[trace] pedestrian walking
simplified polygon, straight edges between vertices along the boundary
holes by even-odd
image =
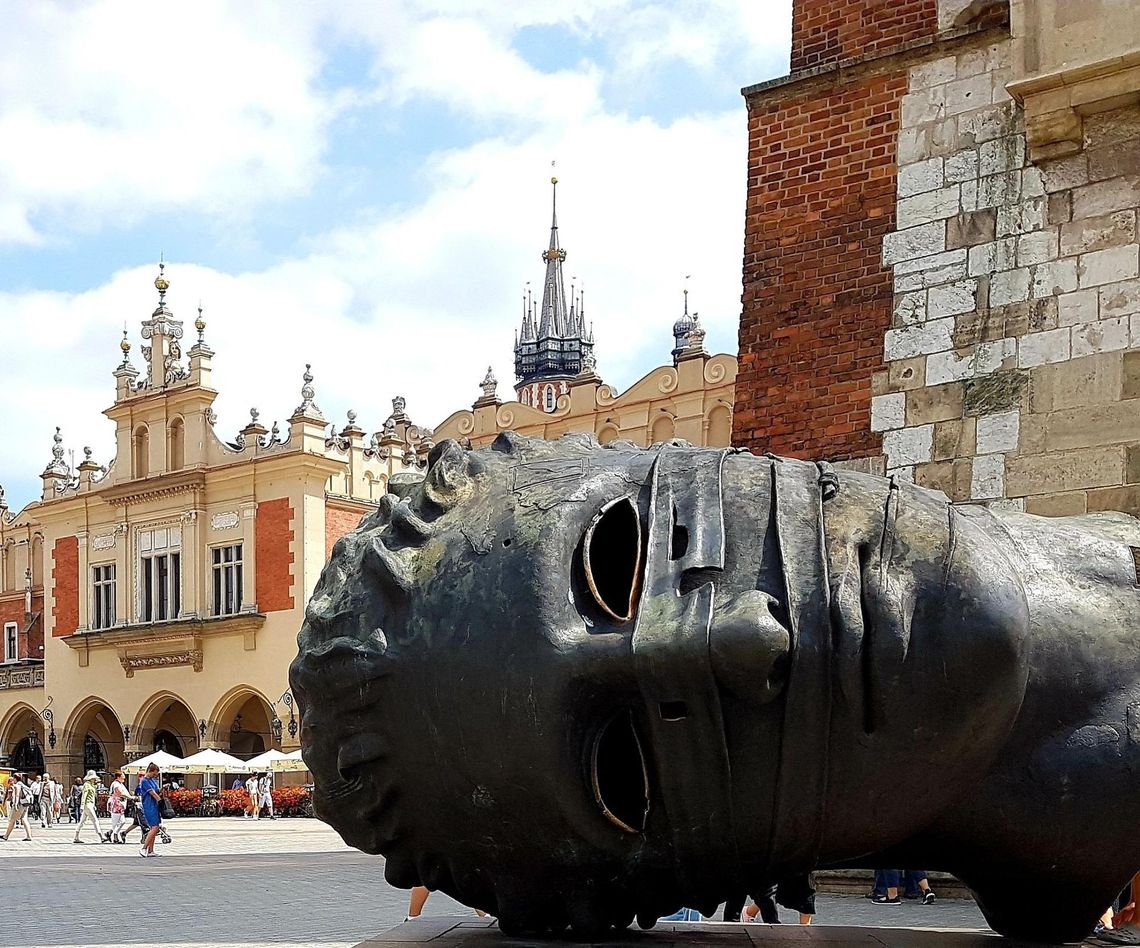
[[[272,777],[271,773],[267,772],[259,779],[260,806],[268,809],[269,820],[276,819],[272,796]]]
[[[124,782],[124,776],[122,771],[116,771],[109,793],[108,802],[108,809],[111,821],[110,839],[112,843],[119,844],[126,843],[122,827],[126,810],[126,805],[131,795]]]
[[[99,842],[109,842],[109,833],[105,837],[99,823],[96,807],[98,776],[93,770],[89,770],[85,776],[81,787],[80,808],[80,817],[73,842],[77,844],[81,844],[80,834],[84,826],[89,822],[93,824]]]
[[[53,823],[60,823],[63,803],[64,786],[61,781],[52,779],[52,807]]]
[[[40,782],[39,801],[40,824],[41,828],[50,829],[54,820],[53,800],[55,784],[49,773],[44,772]]]
[[[27,813],[31,800],[30,788],[25,783],[25,774],[14,774],[9,784],[8,799],[10,814],[7,828],[3,840],[8,840],[14,828],[18,825],[23,827],[25,834],[24,840],[31,840],[32,836]]]
[[[246,781],[245,787],[248,793],[249,799],[248,809],[245,815],[246,818],[259,819],[260,807],[261,801],[259,783],[257,777],[254,773]]]
[[[28,808],[28,815],[30,820],[35,821],[41,820],[41,802],[42,780],[39,774],[33,774],[29,784],[29,789],[31,797],[31,801]]]
[[[922,870],[905,870],[903,875],[904,887],[904,899],[920,901],[924,905],[933,905],[936,901],[936,896],[929,884],[927,872]]]
[[[141,800],[140,796],[128,794],[125,816],[132,817],[132,823],[120,832],[120,840],[125,843],[127,835],[136,827],[140,829],[143,839],[149,827],[145,825],[145,819],[142,814]],[[136,792],[145,776],[144,769],[138,769],[136,777]]]
[[[81,802],[83,785],[83,781],[79,778],[75,778],[72,788],[69,795],[69,822],[78,823],[80,819]]]
[[[141,801],[141,807],[147,830],[139,855],[143,857],[155,857],[159,855],[154,852],[154,842],[161,829],[161,796],[159,786],[159,767],[152,762],[147,768],[146,775],[137,788]]]

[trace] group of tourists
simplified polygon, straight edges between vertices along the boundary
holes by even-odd
[[[128,789],[122,770],[116,771],[107,795],[107,811],[110,816],[110,829],[104,832],[100,824],[97,802],[102,787],[98,774],[90,769],[82,779],[76,778],[67,798],[69,822],[75,825],[74,844],[83,844],[82,831],[90,824],[99,843],[125,844],[130,831],[139,827],[142,840],[139,856],[154,857],[154,841],[161,835],[165,842],[170,840],[162,827],[162,799],[158,766],[152,763],[144,772],[140,771],[138,785],[134,793]],[[48,829],[61,821],[64,803],[64,787],[47,773],[40,775],[16,773],[11,776],[2,801],[8,813],[7,829],[0,840],[7,841],[17,827],[22,829],[24,841],[32,838],[31,823],[38,820],[42,829]],[[123,828],[127,816],[133,817],[132,824]]]
[[[269,772],[264,772],[259,775],[255,773],[246,778],[236,778],[232,786],[234,790],[246,790],[249,799],[243,814],[244,818],[258,820],[263,810],[268,810],[268,819],[276,819],[272,794],[273,786],[272,777]]]

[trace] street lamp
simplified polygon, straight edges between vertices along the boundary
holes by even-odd
[[[51,709],[51,705],[54,699],[53,697],[49,697],[47,704],[40,714],[42,718],[48,726],[48,734],[47,738],[50,749],[54,749],[57,742],[56,732],[54,730],[54,713]]]
[[[289,712],[289,721],[287,730],[291,739],[295,739],[298,728],[294,713],[294,698],[290,690],[286,690],[278,700],[288,708]]]

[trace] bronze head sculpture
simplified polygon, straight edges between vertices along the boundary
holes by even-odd
[[[1140,803],[1140,524],[1124,514],[1054,520],[950,506],[943,495],[886,479],[799,461],[669,443],[646,450],[576,434],[548,443],[507,433],[489,449],[468,452],[452,441],[435,446],[423,483],[390,496],[336,547],[310,603],[289,678],[301,712],[303,755],[315,778],[317,811],[354,847],[386,856],[385,877],[397,886],[427,885],[496,915],[507,933],[573,930],[586,935],[653,920],[683,904],[711,911],[724,897],[795,871],[847,862],[949,869],[973,887],[989,922],[1001,933],[1060,941],[1082,937],[1140,863],[1135,837],[1110,831],[1111,811],[1134,817]]]

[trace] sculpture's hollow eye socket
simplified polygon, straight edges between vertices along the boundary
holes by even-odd
[[[644,756],[631,713],[627,710],[619,713],[604,726],[595,740],[591,757],[590,774],[594,796],[605,817],[625,832],[638,833],[644,830],[649,807],[649,782]]]
[[[603,507],[590,523],[583,540],[582,562],[588,587],[596,603],[606,614],[620,622],[628,621],[633,615],[639,594],[642,550],[640,518],[636,507],[627,496],[610,502]]]

